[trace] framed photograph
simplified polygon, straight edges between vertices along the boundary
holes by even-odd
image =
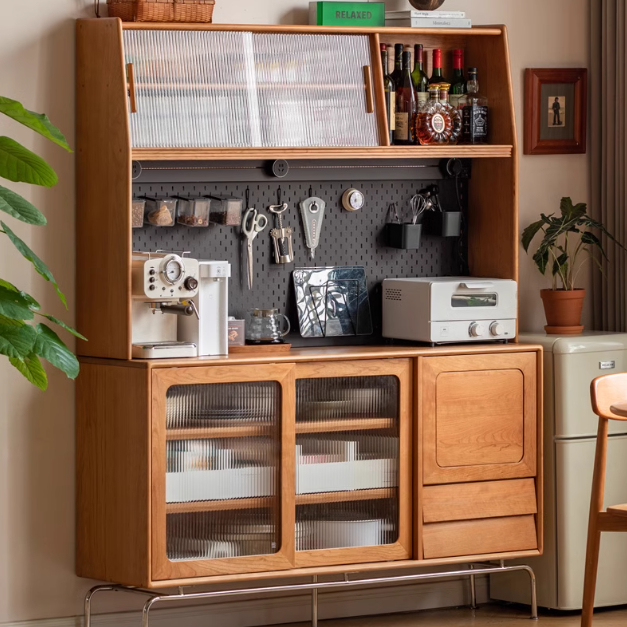
[[[526,69],[525,84],[524,154],[531,155],[566,154],[586,153],[587,114],[588,89],[587,84],[587,69]]]

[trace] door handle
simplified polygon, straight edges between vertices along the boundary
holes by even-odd
[[[128,89],[130,99],[130,103],[131,113],[137,113],[137,107],[135,87],[134,72],[133,64],[128,62],[127,67]]]
[[[366,93],[366,110],[368,114],[374,113],[374,102],[371,69],[369,65],[363,67],[365,87]]]

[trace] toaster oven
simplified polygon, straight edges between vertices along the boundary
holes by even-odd
[[[462,277],[387,279],[383,281],[383,336],[387,338],[434,343],[504,341],[515,339],[517,331],[517,284],[514,280]]]

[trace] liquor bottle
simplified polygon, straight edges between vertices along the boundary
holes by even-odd
[[[403,63],[402,82],[397,84],[396,97],[396,113],[394,137],[394,144],[411,145],[416,143],[412,122],[414,120],[417,108],[417,98],[414,89],[411,74],[411,52],[406,50],[403,54],[402,65]]]
[[[429,80],[429,84],[437,84],[447,82],[443,76],[442,65],[442,53],[441,49],[433,49],[433,70],[431,78]]]
[[[429,80],[424,70],[424,50],[422,44],[415,44],[414,61],[414,69],[412,73],[412,80],[419,104],[428,100],[429,96],[428,92]]]
[[[479,144],[487,142],[489,113],[488,98],[479,93],[479,86],[477,68],[469,68],[468,72],[467,93],[459,99],[459,107],[462,111],[463,121],[463,131],[462,138],[464,143],[473,144]]]
[[[447,144],[457,143],[462,132],[462,117],[460,112],[452,107],[449,102],[449,84],[444,83],[429,86],[430,100],[416,118],[416,124],[415,133],[421,145]]]
[[[396,86],[393,79],[389,74],[388,53],[386,44],[381,44],[381,54],[383,70],[383,76],[385,99],[387,115],[388,129],[390,140],[390,144],[392,144],[394,139],[396,108]]]
[[[404,49],[403,44],[395,44],[394,48],[395,50],[394,65],[394,69],[391,76],[397,88],[401,85],[403,78],[403,55]]]
[[[463,50],[459,49],[453,50],[453,63],[454,73],[450,93],[450,104],[456,108],[459,106],[459,98],[466,93],[466,80],[463,73]]]

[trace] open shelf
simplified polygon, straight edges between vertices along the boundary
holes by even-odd
[[[375,430],[393,428],[396,426],[396,420],[392,418],[348,418],[344,419],[324,420],[308,422],[296,422],[296,434],[309,433],[320,433],[363,430]]]
[[[296,505],[342,502],[353,501],[374,500],[390,498],[397,498],[397,488],[379,488],[368,490],[359,490],[304,494],[300,494],[296,495]]]
[[[417,159],[458,158],[511,158],[513,153],[513,145],[490,145],[423,146],[392,146],[342,147],[317,147],[309,148],[281,147],[263,148],[257,147],[235,148],[132,148],[132,158],[139,161],[214,160],[279,159],[371,159],[375,158],[398,159],[413,158]]]
[[[168,429],[166,433],[166,440],[212,439],[230,437],[244,437],[267,436],[271,435],[276,430],[276,426],[262,423],[251,423],[251,424],[239,426],[175,429]]]
[[[222,511],[273,507],[275,504],[275,497],[259,497],[255,498],[248,498],[208,501],[200,501],[176,503],[167,503],[166,508],[166,514],[187,513],[210,511]]]

